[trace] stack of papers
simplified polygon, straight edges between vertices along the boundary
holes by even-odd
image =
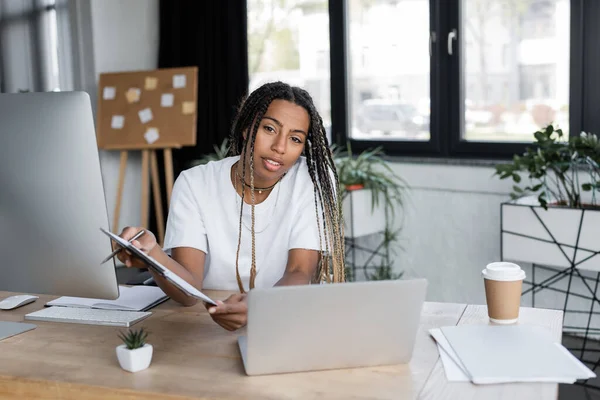
[[[443,327],[429,331],[437,343],[440,356],[448,381],[468,381],[478,384],[488,384],[518,382],[539,382],[572,383],[579,379],[596,378],[595,374],[575,357],[560,343],[555,341],[548,330],[540,327],[515,325],[510,326],[466,325]]]

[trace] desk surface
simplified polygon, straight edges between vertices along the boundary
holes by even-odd
[[[429,328],[460,324],[488,324],[485,306],[444,303],[425,303],[412,361],[403,365],[250,377],[245,375],[237,344],[237,337],[241,332],[229,333],[213,322],[203,306],[183,307],[170,300],[153,309],[153,315],[134,327],[146,326],[151,332],[149,341],[154,347],[154,356],[149,369],[132,374],[121,369],[115,356],[115,347],[121,343],[116,333],[123,328],[34,321],[37,329],[0,341],[0,398],[32,398],[153,399],[157,398],[282,399],[338,398],[343,399],[407,399],[412,398],[435,399],[557,399],[559,385],[545,383],[478,386],[469,383],[447,382],[435,343],[428,333]],[[549,328],[559,341],[561,335],[563,311],[521,308],[520,322]],[[41,309],[46,302],[57,297],[42,295],[36,302],[10,311],[0,311],[0,320],[23,322],[25,314]],[[224,293],[208,291],[208,296],[224,299]],[[12,293],[0,292],[0,299]]]

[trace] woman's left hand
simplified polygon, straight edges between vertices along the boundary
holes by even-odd
[[[205,303],[205,305],[214,321],[224,328],[230,331],[236,330],[245,326],[247,322],[247,294],[233,294],[224,301],[216,301],[217,307],[211,304]]]

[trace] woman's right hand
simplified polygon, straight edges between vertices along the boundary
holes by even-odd
[[[157,244],[155,236],[150,230],[139,227],[125,227],[119,236],[125,240],[128,241],[140,231],[144,229],[145,233],[141,237],[133,241],[132,244],[148,255],[152,251]],[[132,256],[129,251],[123,250],[117,254],[117,258],[128,267],[146,268],[146,264],[136,257]],[[119,245],[113,242],[113,249],[116,249],[120,247]]]

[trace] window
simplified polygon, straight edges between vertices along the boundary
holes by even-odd
[[[0,92],[13,93],[21,91],[57,91],[61,89],[61,79],[59,67],[59,47],[58,43],[56,5],[55,0],[44,0],[35,2],[7,1],[0,2],[0,44]]]
[[[521,152],[533,141],[533,131],[553,122],[566,132],[600,131],[600,116],[597,112],[598,92],[592,89],[597,73],[595,40],[600,34],[596,22],[600,17],[598,3],[579,0],[391,0],[268,1],[249,0],[249,32],[261,31],[272,25],[270,39],[262,41],[250,38],[250,60],[264,57],[258,70],[250,70],[254,87],[266,79],[283,79],[300,85],[311,91],[326,119],[331,121],[331,130],[336,143],[343,145],[349,140],[356,151],[381,145],[391,155],[494,158],[505,158]],[[274,32],[289,28],[287,47],[276,43]],[[275,66],[278,55],[288,57],[289,68]],[[329,51],[329,72],[324,69],[323,51]],[[307,26],[310,32],[303,36],[301,27]]]
[[[267,82],[280,80],[305,89],[310,93],[323,120],[326,130],[330,131],[331,123],[330,79],[329,16],[327,0],[248,0],[248,43],[250,92]]]
[[[462,114],[462,140],[474,141],[531,142],[533,132],[541,127],[554,122],[567,132],[569,127],[567,106],[569,101],[569,0],[526,1],[500,0],[483,2],[479,0],[462,0],[462,39],[463,50],[460,67],[464,85],[470,89],[464,92],[464,110]],[[562,12],[556,13],[557,7]]]
[[[429,0],[406,1],[402,0],[379,2],[368,0],[351,0],[348,5],[349,41],[350,90],[349,94],[351,127],[350,138],[358,140],[409,140],[426,141],[430,139],[429,128],[429,55],[428,51],[429,31]]]

